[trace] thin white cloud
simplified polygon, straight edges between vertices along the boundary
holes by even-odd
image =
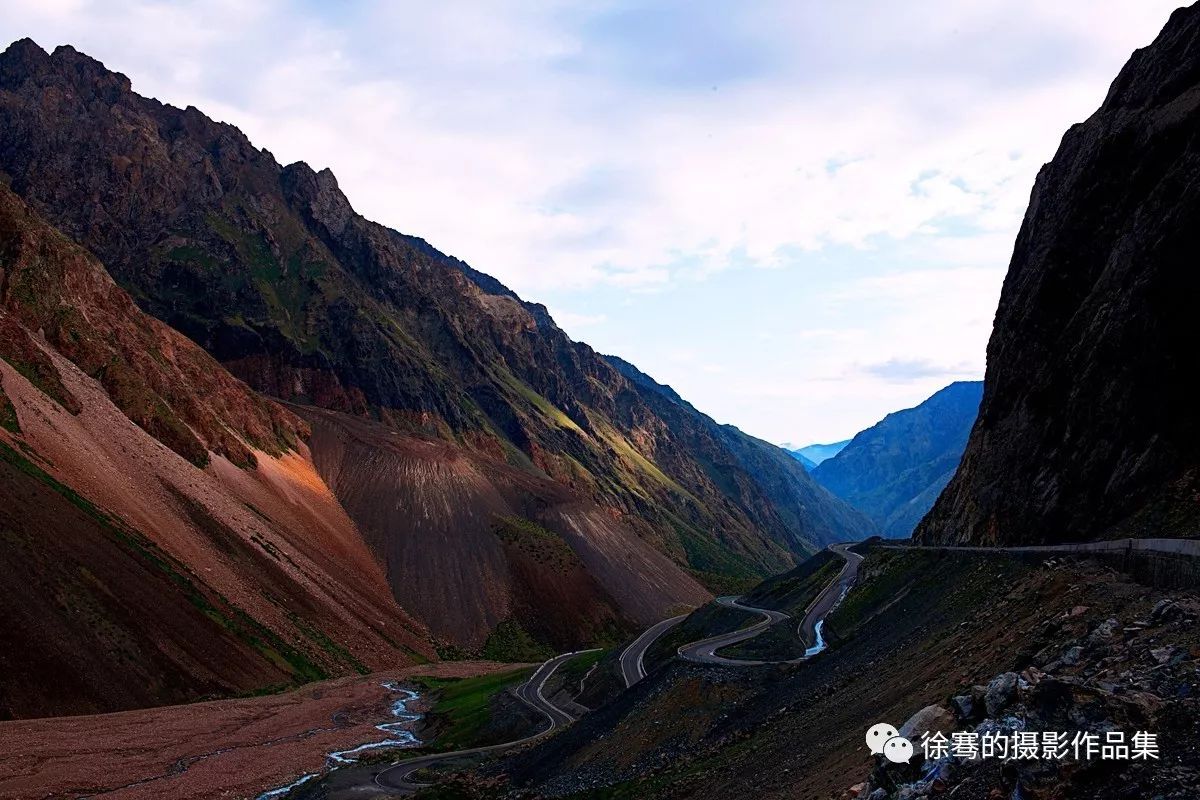
[[[72,41],[133,75],[137,88],[174,102],[198,104],[240,125],[285,160],[302,158],[333,167],[358,208],[381,221],[420,234],[527,293],[610,281],[622,285],[661,284],[683,254],[710,270],[737,260],[777,266],[787,248],[815,249],[832,243],[867,247],[872,237],[904,238],[935,230],[948,216],[967,220],[984,231],[1012,229],[1034,173],[1065,125],[1097,104],[1099,83],[1163,22],[1169,3],[1066,3],[928,2],[920,9],[880,3],[837,14],[819,4],[755,3],[699,9],[669,3],[632,12],[621,6],[363,3],[327,7],[218,0],[183,2],[4,2],[5,32],[37,34],[47,46]],[[661,62],[635,49],[613,47],[623,24],[651,26],[626,33],[673,49],[671,80],[664,83]],[[991,38],[997,51],[1029,52],[1035,63],[981,59],[974,46]],[[689,71],[713,75],[713,90],[699,93],[685,79]],[[768,55],[753,59],[738,47],[757,48]],[[1064,60],[1038,46],[1068,51]]]
[[[864,365],[860,369],[867,375],[874,376],[893,383],[910,383],[931,378],[947,381],[968,377],[979,378],[977,366],[966,362],[955,364],[939,364],[923,358],[893,358],[883,362]]]
[[[746,2],[465,2],[241,3],[234,0],[0,0],[0,40],[30,35],[46,48],[68,42],[131,76],[137,90],[235,123],[284,162],[300,159],[332,168],[355,206],[369,217],[418,236],[494,275],[531,299],[589,311],[562,324],[616,342],[613,325],[641,325],[621,311],[630,296],[653,297],[650,317],[671,316],[680,289],[719,283],[718,276],[754,266],[796,271],[795,294],[823,293],[823,303],[847,307],[822,341],[795,328],[757,326],[752,309],[730,327],[697,331],[702,350],[721,352],[721,337],[767,335],[800,345],[773,348],[773,360],[705,360],[727,374],[707,381],[696,361],[684,377],[696,406],[772,439],[825,438],[874,421],[892,402],[912,403],[932,382],[899,385],[851,366],[922,361],[983,371],[983,351],[1005,264],[1038,167],[1051,156],[1065,127],[1091,113],[1130,51],[1151,41],[1176,3],[1167,0],[1007,0],[829,3],[819,0]],[[652,337],[635,335],[621,355],[665,376],[677,362],[661,362]],[[813,255],[848,249],[862,259],[839,258],[837,280],[813,272]],[[768,309],[796,299],[774,295],[757,299]],[[891,258],[908,265],[909,275],[891,275]],[[598,291],[610,299],[608,308],[593,305]],[[750,392],[776,403],[747,403]]]
[[[560,309],[550,309],[551,315],[557,324],[567,332],[572,333],[578,330],[598,325],[604,322],[608,319],[607,315],[601,314],[582,314]]]

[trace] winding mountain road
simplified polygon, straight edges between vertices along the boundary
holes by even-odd
[[[432,754],[405,760],[384,769],[373,778],[376,786],[393,794],[411,794],[429,785],[412,780],[413,774],[433,765],[471,756],[499,753],[538,740],[575,721],[576,717],[547,700],[542,693],[545,683],[560,666],[580,654],[595,651],[586,650],[556,656],[542,664],[529,679],[516,690],[518,698],[545,716],[550,726],[535,734],[511,742],[444,753]],[[731,659],[717,655],[716,650],[755,637],[770,626],[791,618],[787,613],[742,604],[739,597],[717,597],[717,602],[728,607],[760,614],[763,618],[749,627],[682,646],[677,652],[681,657],[695,662],[731,666],[751,666],[769,663],[796,663],[806,660],[810,655],[784,662],[771,662]],[[805,642],[817,642],[818,625],[844,595],[856,578],[862,556],[848,549],[848,543],[829,546],[847,562],[836,578],[827,585],[809,605],[798,627],[798,632]],[[621,652],[619,659],[622,675],[627,689],[645,677],[644,656],[649,647],[669,630],[683,621],[688,615],[684,614],[660,621],[646,630]]]
[[[631,687],[635,683],[646,676],[644,665],[644,656],[649,647],[670,629],[684,620],[689,614],[684,614],[663,620],[650,627],[629,645],[620,655],[620,665],[626,688]]]
[[[553,704],[541,692],[556,669],[576,656],[594,650],[581,650],[554,657],[542,664],[515,692],[523,703],[540,712],[551,725],[539,732],[514,741],[446,753],[434,753],[405,760],[379,772],[374,778],[377,787],[393,794],[412,794],[429,785],[412,780],[415,772],[456,759],[502,752],[538,740],[575,721],[575,716]],[[757,636],[771,626],[790,618],[788,614],[771,609],[746,606],[736,597],[719,597],[715,600],[724,606],[762,615],[762,619],[751,626],[681,646],[679,655],[691,661],[741,667],[774,662],[748,661],[716,655],[716,650]],[[858,574],[858,566],[864,557],[847,549],[849,545],[830,545],[830,549],[847,561],[835,579],[810,603],[798,628],[798,633],[808,642],[816,639],[817,625],[844,595]],[[689,616],[682,614],[653,624],[620,653],[620,669],[627,688],[646,677],[646,650],[665,633]],[[805,661],[806,655],[788,663]]]
[[[1125,538],[1109,540],[1051,545],[981,546],[959,545],[877,544],[878,548],[893,550],[929,550],[977,552],[1045,553],[1049,554],[1094,553],[1115,553],[1152,552],[1193,557],[1200,557],[1200,539],[1168,538]]]
[[[746,605],[735,597],[720,597],[717,602],[728,607],[758,613],[762,618],[752,626],[682,646],[677,652],[681,657],[694,662],[730,666],[754,666],[773,663],[800,663],[823,649],[819,633],[820,624],[846,594],[856,579],[863,556],[849,549],[850,544],[836,544],[829,547],[846,561],[840,573],[809,605],[796,631],[803,641],[812,645],[804,656],[784,661],[763,661],[728,658],[717,654],[720,649],[751,639],[789,616],[780,612]],[[881,544],[882,549],[904,549],[1053,554],[1073,554],[1153,552],[1195,557],[1200,557],[1200,539],[1141,538],[1067,544],[997,547]],[[654,640],[639,640],[642,654]]]
[[[584,650],[559,655],[543,663],[528,680],[516,690],[516,696],[529,706],[542,713],[549,722],[549,726],[539,732],[517,740],[493,745],[416,757],[398,763],[383,770],[373,778],[377,786],[394,794],[411,794],[429,785],[411,780],[411,776],[416,772],[442,762],[452,761],[464,757],[497,753],[538,740],[576,720],[573,715],[555,706],[543,694],[545,683],[560,666],[575,657],[595,650]]]
[[[830,546],[830,550],[843,557],[846,562],[839,574],[808,606],[798,628],[801,640],[814,646],[818,644],[817,626],[840,601],[848,591],[857,578],[859,567],[864,557],[849,549],[850,544],[836,544]]]
[[[755,666],[772,663],[799,663],[811,657],[813,648],[801,656],[793,659],[772,661],[737,659],[720,656],[716,651],[755,637],[773,625],[790,618],[787,613],[745,605],[736,597],[721,597],[716,601],[724,606],[760,614],[762,619],[749,627],[712,637],[680,647],[677,653],[683,658],[692,662],[729,666]],[[857,577],[858,567],[864,557],[848,549],[850,544],[836,544],[829,547],[846,561],[837,577],[826,586],[808,606],[796,630],[804,642],[818,645],[817,628],[826,615],[836,606]]]
[[[732,632],[721,634],[681,646],[677,652],[680,657],[694,662],[721,665],[744,666],[759,665],[766,662],[726,658],[716,655],[716,651],[755,637],[774,624],[790,618],[788,614],[773,610],[744,605],[739,602],[739,597],[718,597],[716,602],[726,607],[759,614],[762,618],[752,625]]]
[[[768,663],[795,663],[807,659],[808,655],[786,662],[769,662],[726,658],[717,654],[718,650],[754,637],[775,624],[791,617],[787,613],[744,605],[737,596],[718,597],[716,602],[727,607],[759,614],[762,618],[754,624],[742,629],[684,645],[677,651],[681,657],[694,662],[731,666],[753,666]],[[834,544],[829,549],[841,556],[846,562],[837,577],[810,603],[798,627],[798,633],[804,642],[818,644],[817,626],[844,595],[856,578],[863,557],[849,549],[850,544]],[[645,677],[644,657],[649,647],[670,629],[684,620],[687,615],[679,615],[662,621],[648,629],[621,652],[620,661],[622,673],[627,688]]]
[[[719,650],[755,637],[773,625],[789,617],[781,612],[748,606],[735,597],[720,597],[717,602],[728,607],[758,613],[762,618],[752,626],[682,646],[677,650],[681,657],[694,662],[730,666],[754,666],[772,663],[800,663],[823,648],[819,633],[821,623],[846,594],[856,579],[863,556],[849,549],[850,544],[834,544],[829,549],[841,556],[846,562],[838,576],[810,603],[796,631],[803,641],[812,645],[804,656],[784,661],[763,661],[728,658],[718,654]],[[1070,554],[1154,552],[1196,557],[1200,557],[1200,540],[1187,539],[1143,538],[1067,544],[997,547],[881,544],[881,548],[901,550],[907,549],[1021,553]],[[654,631],[653,627],[634,644],[640,646],[639,659],[659,633],[643,642]]]

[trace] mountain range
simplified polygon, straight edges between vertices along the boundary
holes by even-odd
[[[355,212],[330,171],[278,162],[232,126],[137,95],[126,77],[67,46],[49,53],[25,39],[0,54],[0,172],[5,214],[2,272],[0,440],[10,475],[0,486],[7,500],[28,492],[55,493],[90,515],[118,556],[70,572],[48,542],[26,538],[0,549],[23,587],[0,600],[29,624],[6,628],[6,653],[73,640],[80,655],[56,668],[72,681],[134,660],[157,665],[144,693],[116,697],[85,688],[54,701],[37,696],[32,681],[10,691],[9,714],[95,710],[262,688],[270,684],[462,651],[517,657],[615,639],[639,626],[790,566],[827,543],[873,534],[872,522],[814,482],[800,464],[777,448],[709,418],[631,365],[566,337],[542,306],[526,302],[494,279],[414,238],[369,221]],[[148,624],[130,611],[103,605],[134,563],[172,578],[145,584],[143,604],[179,611],[201,627],[219,617],[233,648],[273,641],[261,670],[215,645],[201,662],[181,656],[186,624]],[[90,624],[53,590],[64,569],[89,613]]]
[[[822,485],[872,518],[887,538],[907,538],[931,507],[956,470],[977,414],[983,387],[982,382],[956,382],[939,391],[916,407],[889,414],[877,424],[859,433],[836,454],[813,468],[811,474]]]

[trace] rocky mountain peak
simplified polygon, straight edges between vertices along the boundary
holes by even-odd
[[[10,82],[33,79],[40,83],[86,91],[109,103],[116,102],[122,96],[131,92],[131,80],[124,74],[108,70],[102,63],[80,52],[69,45],[60,45],[49,54],[29,37],[12,43],[0,57],[0,86],[7,86]]]
[[[1135,110],[1154,105],[1169,103],[1200,82],[1200,64],[1195,55],[1200,46],[1200,26],[1196,23],[1200,15],[1200,7],[1194,5],[1174,11],[1166,25],[1153,45],[1136,50],[1111,85],[1110,89],[1098,113],[1108,113],[1120,109]]]
[[[328,167],[316,172],[305,162],[299,161],[285,167],[280,176],[280,181],[289,205],[300,212],[308,222],[319,227],[326,236],[336,239],[342,236],[355,213],[348,199],[340,189],[334,174]]]
[[[51,56],[34,41],[28,37],[14,42],[0,54],[0,86],[7,87],[28,80],[30,76],[49,73],[52,68]]]
[[[46,69],[50,60],[50,55],[32,39],[27,37],[14,41],[0,56],[0,65],[15,71],[19,66],[27,72]]]

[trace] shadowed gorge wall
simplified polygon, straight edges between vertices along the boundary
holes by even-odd
[[[1135,536],[1194,536],[1200,519],[1200,422],[1183,387],[1193,383],[1197,354],[1196,300],[1200,295],[1200,228],[1195,224],[1200,198],[1200,7],[1177,10],[1154,43],[1134,53],[1113,83],[1102,105],[1089,119],[1068,130],[1055,157],[1038,175],[1007,274],[988,351],[988,366],[981,409],[958,472],[915,534],[921,541],[1018,544]]]

